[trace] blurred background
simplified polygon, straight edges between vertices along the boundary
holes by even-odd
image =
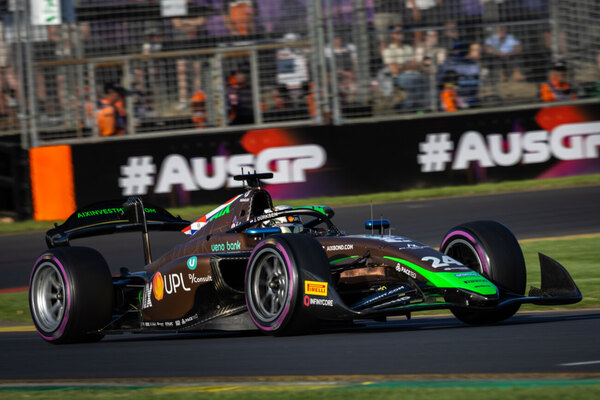
[[[350,126],[357,123],[412,119],[452,112],[458,114],[497,110],[516,110],[553,101],[568,102],[596,101],[600,95],[600,4],[594,0],[126,0],[0,0],[0,144],[3,157],[2,175],[19,182],[19,158],[11,153],[40,146],[96,142],[108,136],[170,137],[199,133],[217,133],[241,129],[307,126]]]
[[[107,84],[117,83],[127,90],[125,105],[127,134],[221,128],[239,124],[266,124],[278,122],[300,122],[349,124],[360,118],[387,118],[399,115],[540,103],[540,84],[547,81],[554,61],[563,61],[572,93],[562,100],[598,96],[600,54],[600,4],[593,0],[378,0],[190,0],[186,1],[132,0],[61,0],[56,19],[40,24],[32,18],[44,10],[45,0],[21,1],[1,1],[0,74],[0,125],[3,132],[28,130],[24,138],[31,147],[42,142],[68,138],[84,139],[100,135],[95,116]],[[442,95],[447,86],[459,94],[455,105]]]

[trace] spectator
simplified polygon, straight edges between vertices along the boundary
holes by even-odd
[[[351,43],[344,44],[342,38],[338,36],[334,37],[332,46],[328,46],[324,51],[326,57],[329,61],[329,65],[335,64],[336,73],[338,88],[344,103],[350,103],[352,97],[356,94],[357,86],[355,76],[355,69],[357,58],[356,46]]]
[[[458,78],[458,74],[454,70],[450,70],[445,73],[443,80],[443,86],[442,90],[440,94],[440,104],[443,111],[450,112],[460,110],[458,109],[468,108],[468,103],[458,94],[457,90]]]
[[[377,84],[377,89],[383,96],[387,98],[391,98],[394,94],[394,90],[397,86],[397,84],[399,73],[399,68],[397,63],[391,63],[383,67],[377,74],[376,80]]]
[[[284,47],[276,51],[277,72],[276,81],[278,85],[284,85],[289,89],[300,89],[303,83],[308,81],[308,75],[307,58],[301,51],[293,47]],[[283,41],[291,44],[299,40],[299,36],[293,33],[288,33],[283,37]]]
[[[418,21],[421,26],[431,26],[439,23],[441,19],[442,9],[442,0],[406,0],[406,7],[411,13],[413,20]]]
[[[313,82],[305,82],[302,87],[303,96],[306,102],[306,107],[310,118],[315,119],[318,117],[317,103],[316,100],[314,84]]]
[[[202,43],[202,39],[206,39],[207,35],[204,25],[206,21],[206,17],[201,16],[197,17],[174,18],[171,20],[173,41],[169,50],[181,50],[198,48]]]
[[[252,0],[223,0],[223,6],[224,22],[229,31],[230,35],[237,39],[237,38],[250,35],[255,33],[254,20],[254,5]]]
[[[14,13],[4,13],[1,17],[2,21],[0,39],[3,49],[9,53],[4,55],[1,65],[7,68],[7,79],[17,79],[14,84],[8,82],[10,89],[15,89],[18,98],[26,93],[18,81],[17,70],[25,71],[30,68],[34,71],[34,81],[38,121],[47,120],[49,110],[53,117],[57,117],[59,101],[57,91],[57,77],[55,68],[44,66],[30,66],[24,48],[21,52],[21,56],[19,60],[17,48],[20,47],[16,25],[17,20]],[[28,33],[31,52],[32,62],[53,60],[57,57],[55,51],[56,46],[49,36],[49,30],[48,26],[33,25]],[[21,36],[24,32],[24,24],[21,23]],[[20,40],[24,40],[22,35]]]
[[[207,34],[204,28],[205,18],[201,16],[199,17],[177,18],[173,18],[172,22],[173,26],[173,42],[168,50],[177,50],[192,49],[200,47],[205,40]],[[201,66],[201,60],[186,58],[176,59],[177,82],[179,103],[178,108],[180,110],[188,108],[189,88],[193,94],[196,90],[200,89],[196,78],[200,78]]]
[[[156,60],[151,58],[141,63],[133,69],[132,94],[135,94],[134,101],[134,115],[138,118],[148,117],[154,115],[154,107],[161,109],[167,108],[168,99],[164,96],[160,96],[167,90],[165,83],[161,78],[160,65]],[[152,25],[144,29],[144,36],[142,44],[142,54],[153,54],[163,51],[164,39],[163,31],[156,26]]]
[[[6,89],[3,94],[3,99],[5,110],[5,114],[7,117],[7,124],[9,129],[14,129],[18,128],[18,106],[17,93],[15,89]]]
[[[469,59],[474,61],[479,64],[481,61],[481,45],[478,43],[471,43],[469,46],[469,50],[466,56]]]
[[[117,100],[114,104],[117,110],[119,116],[123,121],[125,125],[125,129],[126,128],[126,124],[127,116],[125,98],[126,97],[128,93],[127,92],[124,88],[119,85],[115,85],[115,89],[119,95],[118,99]]]
[[[209,10],[205,18],[204,28],[207,34],[206,41],[206,47],[213,47],[224,40],[229,34],[229,30],[225,23],[225,19],[229,12],[225,4],[225,0],[192,0],[194,4],[205,8]]]
[[[415,46],[423,41],[423,35],[424,33],[423,28],[438,24],[441,19],[441,0],[405,0],[405,6],[408,12],[412,17],[413,24],[411,24],[413,27],[420,28],[414,31],[414,42]]]
[[[252,91],[250,86],[248,83],[246,73],[241,70],[237,70],[232,72],[227,84],[227,91],[229,115],[229,121],[231,125],[250,124],[254,123],[254,113]]]
[[[457,44],[462,43],[459,34],[456,21],[452,20],[448,20],[444,25],[443,29],[441,33],[441,37],[439,37],[439,43],[440,47],[450,50],[454,48]]]
[[[548,81],[541,84],[540,87],[540,97],[542,101],[547,102],[572,100],[577,99],[577,95],[571,88],[567,78],[567,69],[566,64],[562,61],[558,61],[553,64],[549,73],[549,77]]]
[[[485,55],[488,67],[492,76],[492,79],[496,82],[500,81],[500,73],[504,71],[504,80],[508,81],[519,66],[519,55],[521,52],[521,43],[511,34],[507,34],[505,26],[498,26],[495,33],[485,40]]]
[[[375,87],[380,107],[384,110],[391,110],[402,107],[402,99],[400,96],[398,84],[399,70],[398,64],[394,63],[390,63],[379,70],[377,74],[374,89]]]
[[[389,67],[392,63],[397,64],[399,71],[397,78],[397,84],[406,91],[406,97],[403,107],[404,109],[419,110],[423,108],[425,104],[423,95],[426,90],[426,80],[422,73],[422,65],[417,62],[414,48],[404,42],[404,34],[403,27],[397,25],[392,28],[390,35],[390,43],[382,50],[382,56],[384,64]]]
[[[479,104],[479,94],[480,75],[481,67],[476,57],[476,44],[468,47],[462,43],[457,43],[450,53],[450,56],[438,71],[438,83],[444,85],[444,80],[448,71],[454,71],[457,75],[456,88],[457,94],[471,107]]]
[[[206,95],[202,90],[198,89],[194,94],[191,99],[191,106],[193,114],[192,119],[196,128],[201,129],[206,126]]]
[[[2,21],[0,19],[0,120],[6,117],[9,129],[16,128],[18,103],[16,100],[17,96],[18,80],[14,65],[15,61],[11,52],[10,43],[6,43],[3,36],[4,28]]]
[[[125,89],[118,84],[114,83],[107,83],[104,88],[104,96],[100,101],[99,108],[97,114],[97,125],[101,136],[124,135],[126,131],[126,115],[124,115],[124,107],[118,105],[124,101]]]
[[[77,112],[82,108],[78,97],[71,97],[68,93],[74,91],[75,84],[74,79],[76,78],[75,74],[69,73],[67,68],[61,66],[54,68],[54,74],[46,73],[48,98],[50,97],[45,111],[50,117],[59,118],[64,117],[64,112],[68,110],[74,110]],[[48,26],[48,37],[52,43],[49,47],[55,54],[55,59],[59,59],[81,58],[82,49],[77,46],[78,36],[81,37],[82,33],[77,25],[69,23],[64,23],[61,25],[52,25]]]
[[[399,25],[403,25],[403,11],[404,7],[402,7],[401,2],[397,0],[374,0],[374,24],[377,34],[377,38],[382,48],[388,36],[386,32],[390,26]]]
[[[434,30],[428,30],[425,36],[425,40],[417,45],[415,49],[416,55],[416,59],[418,63],[422,63],[426,58],[430,58],[433,62],[434,69],[436,70],[445,62],[447,54],[447,50],[439,45],[438,40],[438,32]]]
[[[274,88],[272,92],[273,98],[273,108],[277,110],[285,110],[291,108],[291,103],[290,92],[286,85],[281,85]]]

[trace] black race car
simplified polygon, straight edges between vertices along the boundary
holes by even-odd
[[[39,334],[50,343],[65,343],[100,340],[108,332],[183,332],[205,330],[233,330],[256,329],[275,335],[307,333],[324,321],[371,319],[384,320],[389,316],[407,316],[422,310],[449,309],[459,319],[470,324],[490,324],[509,318],[525,303],[548,305],[576,303],[582,299],[581,293],[566,270],[553,259],[540,254],[541,288],[533,288],[526,294],[526,269],[520,246],[512,233],[502,224],[491,221],[469,222],[451,229],[443,237],[439,251],[409,238],[386,234],[390,222],[383,220],[367,220],[368,235],[345,235],[330,221],[335,212],[327,206],[293,207],[274,207],[269,193],[261,187],[260,179],[267,179],[270,174],[250,174],[234,177],[247,183],[248,189],[193,223],[172,215],[162,208],[143,204],[141,198],[99,203],[78,210],[63,224],[48,231],[46,237],[48,248],[35,262],[31,276],[29,298],[32,317]],[[112,276],[104,257],[95,249],[69,246],[73,238],[141,230],[146,261],[143,272],[131,273],[123,267],[119,276]],[[148,236],[150,230],[181,230],[191,237],[156,260],[152,260]]]

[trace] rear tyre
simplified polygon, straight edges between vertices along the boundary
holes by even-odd
[[[106,262],[100,253],[93,249],[82,247],[52,248],[43,253],[35,263],[30,279],[29,302],[32,319],[37,330],[44,340],[56,344],[98,341],[104,336],[98,331],[110,322],[113,303],[113,290],[111,274]]]
[[[245,278],[245,293],[248,312],[255,324],[261,331],[273,335],[290,335],[308,332],[318,322],[302,306],[303,298],[302,294],[303,287],[302,268],[307,267],[314,273],[324,279],[329,279],[328,260],[321,246],[314,238],[300,234],[271,235],[258,244],[250,257]]]
[[[520,247],[515,237],[507,227],[495,221],[476,221],[463,224],[451,229],[445,236],[439,250],[489,279],[500,288],[522,295],[525,293],[526,283],[526,270],[524,258]],[[451,310],[456,317],[465,323],[474,324],[489,324],[498,322],[511,317],[517,312],[520,306],[518,303],[501,308],[481,311],[455,308]]]

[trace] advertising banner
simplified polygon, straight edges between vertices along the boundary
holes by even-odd
[[[31,10],[31,25],[59,25],[62,23],[61,16],[61,2],[54,0],[30,0]]]
[[[300,198],[319,196],[346,195],[417,188],[525,179],[538,179],[600,172],[600,104],[572,106],[560,106],[509,112],[462,115],[449,114],[434,118],[347,125],[253,130],[229,133],[191,135],[129,141],[73,145],[74,179],[77,205],[81,206],[101,199],[141,195],[144,199],[166,207],[220,203],[239,192],[239,184],[231,178],[243,171],[273,172],[274,177],[266,186],[275,199]]]

